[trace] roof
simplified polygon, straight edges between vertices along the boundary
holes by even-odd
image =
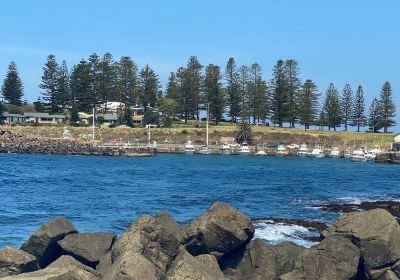
[[[2,113],[3,117],[20,117],[20,118],[24,117],[24,116],[20,114],[16,114],[5,112]]]
[[[67,118],[63,115],[51,115],[48,113],[43,113],[29,112],[25,112],[24,115],[24,117],[42,118],[55,118],[62,119]]]
[[[103,114],[102,116],[105,122],[106,121],[116,121],[118,120],[118,116],[117,115],[109,114]]]

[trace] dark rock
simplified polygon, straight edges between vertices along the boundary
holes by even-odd
[[[400,227],[396,219],[388,212],[382,209],[376,209],[367,211],[350,213],[338,218],[327,230],[322,233],[325,237],[341,235],[346,237],[360,248],[364,264],[365,271],[371,276],[372,271],[385,269],[389,270],[400,258]],[[371,279],[375,279],[373,276]]]
[[[254,227],[250,219],[241,213],[237,209],[225,204],[217,202],[212,205],[205,213],[190,223],[186,230],[186,235],[183,243],[188,251],[194,256],[202,254],[211,254],[215,256],[219,259],[228,254],[247,244],[254,235]]]
[[[239,251],[223,260],[221,267],[224,273],[229,279],[236,280],[246,279],[251,280],[274,279],[279,275],[283,274],[292,270],[294,265],[294,260],[305,249],[288,241],[274,246],[266,244],[265,242],[259,239],[255,239],[248,244],[245,250]]]
[[[100,280],[100,275],[96,271],[82,264],[70,256],[61,256],[61,257],[48,266],[44,269],[33,272],[25,273],[14,276],[9,276],[1,279],[4,280]]]
[[[363,279],[358,277],[358,267],[360,259],[360,251],[358,247],[351,243],[351,241],[342,236],[333,236],[327,238],[317,245],[309,249],[305,249],[295,260],[293,270],[279,277],[280,280],[296,280],[300,279],[315,280],[331,280],[354,279]]]
[[[94,232],[96,233],[80,233],[67,235],[63,240],[57,241],[62,250],[62,255],[70,255],[82,263],[93,268],[97,268],[96,267],[102,257],[109,252],[116,239],[116,235],[111,233]]]
[[[36,258],[34,256],[23,251],[12,247],[7,246],[0,251],[0,278],[10,275],[15,275],[27,272],[38,270],[39,268]]]
[[[77,231],[73,225],[63,216],[59,216],[54,219],[43,225],[21,246],[21,250],[22,250],[36,257],[41,268],[45,267],[60,256],[61,256],[61,252],[60,248],[56,242],[62,239],[69,234],[77,233]]]

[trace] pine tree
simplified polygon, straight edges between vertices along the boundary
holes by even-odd
[[[391,85],[387,80],[382,87],[380,95],[381,113],[381,125],[384,129],[384,133],[388,133],[388,128],[395,125],[396,123],[394,119],[394,118],[396,114],[396,108],[394,102],[393,102]]]
[[[106,105],[104,105],[105,111],[107,111],[107,103],[113,101],[118,101],[123,102],[124,100],[121,101],[120,96],[117,95],[117,66],[110,53],[106,53],[101,60],[98,65],[99,71],[99,79],[98,90],[99,100]]]
[[[139,77],[139,95],[140,101],[145,111],[150,107],[154,108],[157,102],[157,99],[159,95],[160,84],[159,83],[158,77],[152,69],[147,65],[145,65],[140,72]]]
[[[284,60],[278,60],[273,70],[274,77],[271,81],[271,102],[270,106],[271,116],[272,121],[279,124],[280,127],[282,127],[284,121],[288,119],[289,115],[288,101],[288,85],[285,72],[284,64]]]
[[[236,64],[234,58],[229,58],[226,66],[225,73],[226,86],[225,90],[226,94],[226,101],[228,108],[228,114],[231,119],[231,123],[236,123],[240,113],[240,90],[239,75]]]
[[[13,61],[8,65],[8,70],[1,89],[2,95],[5,101],[10,104],[12,105],[19,106],[22,104],[23,88],[22,82],[17,69],[16,63]]]
[[[249,88],[249,68],[244,65],[239,68],[239,84],[240,106],[240,115],[243,123],[247,118],[249,118],[251,113],[250,112],[251,108],[250,107],[250,96],[248,88]]]
[[[69,75],[68,68],[65,60],[62,64],[58,69],[56,85],[56,104],[64,108],[69,104],[70,100],[70,94]]]
[[[178,111],[178,104],[175,99],[174,99],[166,97],[159,101],[159,109],[161,113],[161,121],[164,127],[170,127],[172,124],[173,119],[176,115]]]
[[[36,112],[45,112],[45,107],[44,109],[43,103],[41,99],[41,97],[38,97],[37,101],[33,102],[34,108]]]
[[[70,77],[71,97],[71,102],[76,103],[79,111],[87,112],[88,113],[92,112],[93,103],[93,99],[91,95],[91,73],[90,64],[84,60],[81,60],[78,64],[74,66]]]
[[[298,113],[300,124],[304,125],[305,129],[309,129],[310,125],[315,124],[318,116],[319,100],[319,94],[317,91],[317,87],[313,81],[308,79],[302,86],[301,92],[299,98],[299,107]]]
[[[204,96],[201,95],[202,91],[201,89],[202,81],[203,77],[202,76],[201,71],[203,67],[198,60],[196,56],[191,56],[188,61],[187,64],[185,76],[185,81],[187,93],[189,97],[190,103],[190,113],[193,118],[195,117],[199,120],[200,108],[204,100]]]
[[[50,109],[50,112],[54,113],[59,111],[59,106],[57,98],[57,86],[59,79],[58,75],[59,73],[59,67],[57,63],[54,55],[49,55],[45,64],[43,68],[42,83],[38,86],[45,91],[42,92],[42,99]]]
[[[342,120],[346,131],[348,130],[348,125],[351,119],[353,106],[353,92],[351,87],[350,84],[346,84],[342,92],[340,103],[341,103],[342,116]]]
[[[166,88],[166,98],[174,100],[178,102],[179,102],[180,96],[180,87],[179,82],[177,76],[174,72],[171,72],[169,77],[168,80]]]
[[[336,131],[336,127],[340,126],[341,122],[341,114],[340,105],[339,94],[335,87],[331,82],[326,92],[326,96],[323,109],[325,118],[326,120],[326,126],[327,124],[329,131],[331,127]]]
[[[253,121],[253,125],[254,124],[261,119],[264,120],[266,119],[268,112],[268,105],[267,98],[266,94],[267,90],[266,82],[262,78],[262,69],[260,65],[256,63],[251,65],[249,72],[249,80],[248,84],[249,98],[248,100],[251,111]]]
[[[99,92],[100,69],[99,66],[100,60],[99,56],[95,53],[94,53],[88,58],[88,63],[90,67],[89,78],[89,82],[90,88],[89,86],[90,92],[91,102],[91,106],[94,110],[100,99]]]
[[[353,108],[352,118],[353,122],[353,126],[357,126],[357,131],[359,132],[360,131],[360,127],[363,127],[365,123],[366,118],[365,115],[365,105],[363,89],[361,85],[359,85],[356,94],[354,101]]]
[[[78,107],[76,103],[74,101],[71,106],[70,114],[69,119],[69,121],[70,125],[75,126],[77,126],[79,122],[79,116]]]
[[[297,60],[286,60],[284,66],[285,70],[285,74],[287,82],[287,95],[288,103],[287,101],[288,113],[288,117],[287,117],[291,127],[294,128],[296,120],[298,117],[299,102],[299,98],[301,83],[299,76],[299,68]]]
[[[0,124],[3,124],[3,117],[4,109],[3,104],[0,100]]]
[[[370,130],[374,133],[378,132],[381,128],[382,121],[382,117],[381,104],[379,104],[379,102],[377,98],[374,98],[371,104],[369,112],[368,123]]]
[[[221,77],[220,67],[216,65],[209,64],[206,68],[204,83],[204,89],[205,103],[209,104],[210,112],[210,118],[214,121],[217,126],[223,118],[225,104],[224,93],[221,82],[222,76]]]

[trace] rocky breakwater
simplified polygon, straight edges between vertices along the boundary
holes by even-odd
[[[377,154],[375,161],[375,162],[380,163],[391,163],[400,164],[400,152],[385,152]]]
[[[376,209],[363,212],[353,212],[339,218],[323,232],[323,239],[319,244],[307,249],[289,242],[285,242],[277,245],[270,245],[259,239],[253,239],[254,227],[250,219],[231,206],[217,202],[202,215],[185,226],[181,226],[167,213],[162,212],[154,216],[143,215],[133,222],[120,238],[110,233],[80,233],[65,217],[58,217],[38,229],[20,249],[7,247],[0,251],[0,278],[6,280],[12,279],[93,280],[99,279],[112,280],[274,280],[288,280],[307,279],[311,280],[360,279],[400,279],[400,227],[396,219],[384,209]]]
[[[135,153],[135,151],[128,151],[124,149],[116,149],[99,147],[91,143],[70,139],[62,139],[46,138],[30,137],[6,130],[0,130],[0,153],[27,154],[41,154],[64,155],[82,155],[105,156],[132,156],[151,155],[151,151],[140,151],[139,153]]]

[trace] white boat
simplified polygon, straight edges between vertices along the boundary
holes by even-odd
[[[195,152],[195,148],[192,142],[192,140],[191,142],[190,140],[186,142],[184,150],[184,153],[189,155],[193,155]]]
[[[223,144],[225,145],[222,145],[221,152],[222,155],[230,155],[231,153],[231,146],[227,144]]]
[[[263,150],[259,151],[254,155],[259,156],[266,156],[266,152]]]
[[[248,146],[246,142],[243,142],[241,145],[238,153],[240,154],[238,155],[250,155],[250,151]]]
[[[278,145],[277,150],[277,151],[276,155],[279,156],[285,156],[286,154],[286,147],[283,145]]]
[[[348,159],[352,157],[352,149],[350,148],[349,147],[345,153],[344,152],[344,157]]]
[[[330,152],[330,157],[333,158],[339,158],[340,156],[340,151],[338,147],[332,147],[331,151]]]
[[[363,162],[367,161],[367,157],[365,155],[364,149],[362,148],[357,148],[353,151],[351,159],[354,162]]]
[[[365,154],[365,158],[366,157],[368,161],[372,161],[375,160],[377,154],[381,153],[382,151],[382,150],[379,145],[375,145],[374,147]]]
[[[306,144],[301,144],[298,152],[298,156],[303,157],[304,157],[308,156],[309,150],[308,152],[308,148]]]
[[[200,150],[200,154],[205,155],[210,155],[212,154],[212,150],[209,147],[209,131],[208,133],[209,127],[209,104],[207,104],[207,112],[206,129],[206,145]]]
[[[291,145],[287,145],[286,148],[291,149],[299,149],[299,145],[295,144],[289,144]]]
[[[321,158],[325,157],[324,153],[322,149],[319,145],[316,145],[312,151],[309,155],[310,157],[317,158]]]

